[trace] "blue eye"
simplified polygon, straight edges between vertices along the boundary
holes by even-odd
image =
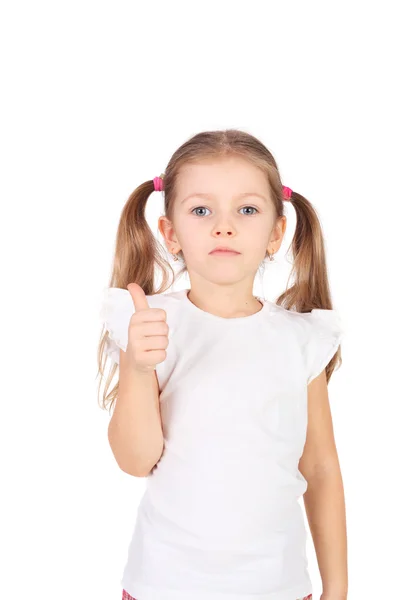
[[[192,214],[195,210],[196,211],[200,209],[204,209],[209,210],[204,207],[197,207],[195,208],[191,211]],[[200,215],[195,215],[198,216]],[[200,216],[202,216],[201,214]]]
[[[256,207],[249,206],[244,207],[242,208],[249,208],[257,212],[259,212],[258,209],[254,208]],[[250,214],[254,214],[256,213],[252,213]],[[249,214],[248,212],[247,214]]]
[[[200,206],[195,208],[190,212],[193,213],[198,210],[201,209],[210,210],[203,206]],[[247,207],[243,207],[243,209],[248,208],[252,209],[254,211],[259,212],[257,208],[250,206],[245,206]],[[256,213],[246,213],[252,215]],[[202,215],[196,215],[199,216],[204,216]],[[241,208],[240,210],[242,210]]]

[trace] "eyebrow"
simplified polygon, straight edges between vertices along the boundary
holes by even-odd
[[[205,198],[209,197],[213,198],[213,194],[209,193],[193,193],[188,196],[182,200],[182,204],[192,197],[205,197]],[[267,201],[265,197],[257,193],[244,192],[246,193],[242,193],[237,196],[239,198],[243,198],[249,196],[257,197],[262,200],[266,202]]]

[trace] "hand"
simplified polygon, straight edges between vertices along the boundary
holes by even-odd
[[[166,357],[166,353],[165,349],[169,344],[168,336],[169,328],[166,322],[166,314],[165,310],[158,308],[150,308],[143,290],[137,283],[130,283],[127,287],[135,306],[135,311],[130,320],[128,334],[128,342],[126,352],[135,370],[142,372],[148,372],[155,369],[155,365],[164,361]]]

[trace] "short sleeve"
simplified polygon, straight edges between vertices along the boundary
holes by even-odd
[[[126,351],[128,340],[129,322],[135,310],[132,298],[128,290],[115,287],[103,289],[103,294],[100,311],[100,319],[109,334],[105,347],[106,352],[115,363],[119,364],[119,353],[120,349]]]
[[[306,319],[307,327],[307,333],[305,343],[306,368],[307,376],[307,385],[324,370],[337,351],[345,334],[345,331],[340,316],[336,310],[322,309],[314,309],[310,312],[301,314]]]

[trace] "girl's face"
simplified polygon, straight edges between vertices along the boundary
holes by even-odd
[[[247,277],[253,277],[266,255],[266,251],[275,253],[279,249],[286,227],[286,217],[275,220],[274,207],[269,195],[269,186],[263,172],[245,160],[237,157],[230,157],[214,161],[204,161],[200,163],[187,165],[180,170],[177,186],[177,194],[173,210],[173,224],[164,217],[159,218],[159,227],[169,250],[175,253],[182,249],[189,274],[195,273],[204,279],[222,283],[234,282]],[[241,253],[237,255],[213,255],[209,253],[218,245],[229,246]]]

